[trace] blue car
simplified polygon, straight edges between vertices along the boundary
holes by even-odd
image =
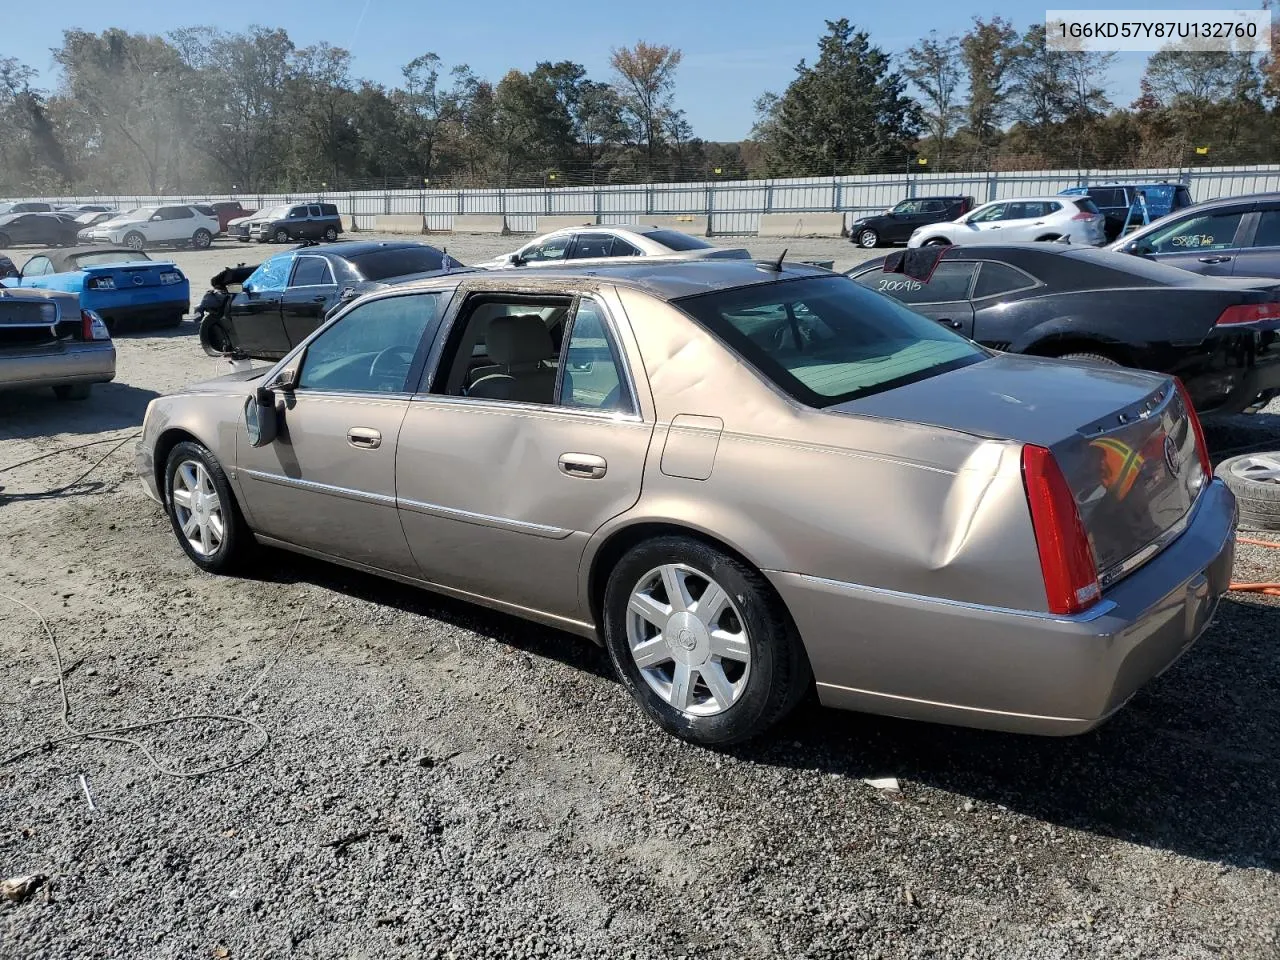
[[[20,271],[0,269],[0,286],[66,291],[77,294],[82,308],[98,314],[112,330],[123,324],[178,325],[190,309],[190,282],[172,261],[152,261],[144,252],[129,249],[94,246],[45,250],[29,258]]]

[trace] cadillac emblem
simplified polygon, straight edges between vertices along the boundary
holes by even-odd
[[[1167,465],[1172,475],[1176,476],[1180,473],[1181,465],[1180,455],[1176,445],[1170,436],[1166,435],[1164,442],[1164,457]]]

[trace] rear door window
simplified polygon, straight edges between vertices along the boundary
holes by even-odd
[[[290,287],[300,287],[330,285],[334,282],[328,261],[322,257],[308,256],[301,256],[296,259],[292,276],[289,283]]]
[[[1260,210],[1258,226],[1251,247],[1280,247],[1280,209]]]
[[[976,300],[1006,294],[1017,290],[1030,288],[1036,285],[1037,281],[1029,275],[1020,270],[1003,263],[988,261],[980,263],[977,280],[973,288],[972,299]]]
[[[571,259],[605,258],[611,256],[614,239],[611,234],[583,233],[577,235],[577,240],[571,255]]]

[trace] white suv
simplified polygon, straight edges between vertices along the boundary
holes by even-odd
[[[1067,238],[1072,244],[1099,245],[1105,241],[1105,219],[1091,199],[1083,197],[1049,196],[994,201],[981,205],[957,220],[927,225],[915,230],[908,241],[909,248],[930,245],[1000,243],[1019,241],[1051,241]]]
[[[80,242],[116,244],[139,250],[152,245],[189,245],[197,249],[206,249],[220,229],[218,220],[188,205],[173,206],[147,206],[123,213],[80,232],[78,238]]]

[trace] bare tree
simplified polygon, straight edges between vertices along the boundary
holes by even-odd
[[[682,59],[682,51],[668,46],[652,45],[642,40],[633,47],[612,49],[610,62],[617,76],[616,84],[625,107],[633,119],[638,139],[646,148],[647,172],[651,174],[655,165],[656,153],[663,140],[663,118],[672,111],[675,73]]]
[[[920,93],[923,101],[923,117],[934,143],[933,151],[939,167],[945,158],[947,142],[963,119],[964,114],[960,104],[959,93],[963,78],[960,41],[955,35],[940,38],[936,30],[932,30],[927,37],[904,53],[902,71]]]

